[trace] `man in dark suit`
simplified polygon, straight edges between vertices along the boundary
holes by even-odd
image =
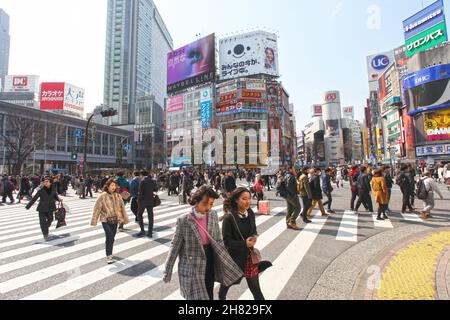
[[[137,236],[141,237],[145,236],[145,231],[144,227],[143,214],[146,209],[147,211],[149,223],[149,227],[147,235],[150,238],[152,238],[154,219],[153,206],[154,208],[154,194],[158,191],[158,187],[156,181],[151,177],[147,171],[143,171],[142,174],[143,178],[139,185],[138,198],[138,220],[141,231]]]

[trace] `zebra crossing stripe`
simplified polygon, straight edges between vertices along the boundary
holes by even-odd
[[[95,261],[105,256],[103,247],[103,249],[82,257],[77,258],[46,268],[18,277],[11,279],[0,284],[0,292],[5,293],[33,283],[50,277],[57,274],[61,273],[61,270],[72,270],[74,266],[81,266]],[[120,252],[132,249],[140,245],[148,243],[148,239],[139,238],[119,245],[115,249],[119,254]],[[155,232],[155,240],[170,236],[175,230],[175,228],[171,228],[160,232]],[[163,223],[165,225],[169,225],[175,222],[178,219],[172,219]],[[54,252],[55,256],[59,256],[62,249]],[[1,266],[6,268],[7,265]],[[161,223],[158,227],[162,225]]]
[[[122,284],[91,299],[94,300],[123,300],[128,299],[133,296],[143,291],[149,287],[161,281],[165,270],[163,265],[161,265],[143,274],[138,276],[133,279]],[[271,216],[257,216],[256,220],[257,226],[261,224],[268,221],[274,217],[270,215]],[[271,213],[276,214],[282,211],[277,208]],[[179,266],[175,265],[173,271],[174,275],[177,271]],[[223,222],[220,222],[220,228]]]
[[[316,216],[312,221],[312,223],[306,225],[305,227],[296,237],[281,253],[273,263],[273,266],[264,272],[260,277],[261,290],[267,300],[276,300],[300,264],[324,226],[328,218],[321,216]],[[253,297],[248,288],[242,296],[238,300],[251,300]]]
[[[286,222],[283,218],[282,220],[267,230],[258,238],[256,247],[261,251],[268,245],[273,241],[279,237],[286,229]],[[163,300],[182,300],[184,299],[181,294],[179,289],[174,292],[165,298]],[[280,207],[273,210],[272,214],[277,214],[282,212],[287,209]],[[262,223],[257,220],[257,226]],[[220,284],[216,284],[215,286],[216,290]]]
[[[358,236],[357,237],[358,227],[358,215],[351,211],[345,211],[345,212],[342,218],[336,239],[336,240],[341,241],[353,242],[357,242]]]
[[[372,216],[373,221],[376,228],[383,228],[390,229],[394,228],[390,220],[385,220],[381,221],[377,220],[377,215],[375,212]]]
[[[401,213],[401,216],[407,221],[419,223],[423,223],[423,220],[419,218],[416,214],[413,214]]]
[[[34,241],[42,239],[42,235],[35,235],[37,236],[32,236],[6,242],[0,243],[0,248],[2,248],[19,244],[26,243],[30,241]],[[65,234],[68,232],[75,232],[82,231],[86,229],[86,225],[84,223],[83,226],[79,227],[73,227],[63,228],[53,233],[53,235],[56,235]],[[178,212],[183,213],[187,210],[185,209],[181,209],[183,210],[178,210]],[[219,208],[222,206],[218,206],[215,208]],[[85,223],[88,224],[88,222]],[[169,213],[172,214],[174,213]]]

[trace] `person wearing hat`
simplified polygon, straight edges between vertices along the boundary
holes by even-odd
[[[32,199],[26,206],[26,210],[29,210],[38,199],[40,200],[36,211],[38,211],[39,215],[40,225],[43,236],[47,242],[49,235],[49,228],[53,221],[53,214],[57,209],[56,202],[59,202],[62,206],[63,199],[59,198],[57,192],[52,186],[52,181],[50,177],[43,178],[43,186],[35,195]]]

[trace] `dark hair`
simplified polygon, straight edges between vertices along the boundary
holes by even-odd
[[[124,172],[119,172],[118,171],[117,176],[124,176]]]
[[[205,186],[200,187],[191,197],[189,201],[190,206],[194,206],[201,202],[205,197],[214,199],[218,199],[219,195],[214,191],[212,187],[204,185]]]
[[[361,172],[365,172],[367,169],[367,167],[365,166],[361,166],[360,169]]]
[[[356,170],[360,167],[358,165],[354,165],[352,168],[352,170]]]
[[[403,171],[407,170],[409,167],[408,165],[404,164],[402,165],[401,166],[400,170]]]
[[[314,172],[321,172],[322,170],[320,168],[316,167],[315,169],[314,167]]]
[[[250,194],[251,197],[251,193],[247,188],[243,187],[239,187],[232,192],[229,198],[224,200],[223,205],[223,209],[226,214],[238,210],[237,204],[237,200],[241,197],[242,194],[246,192]]]
[[[308,171],[311,169],[308,167],[303,167],[302,172],[302,174],[308,174]]]
[[[119,183],[115,180],[113,179],[109,179],[105,184],[103,190],[105,192],[109,192],[109,186],[114,183],[118,187],[119,187]]]
[[[134,173],[134,177],[135,175],[136,177],[140,175],[141,174],[137,171],[135,171]]]
[[[144,169],[141,173],[142,176],[148,176],[149,174],[149,172],[145,170]]]
[[[269,47],[268,46],[265,50],[266,55],[267,53],[267,51],[271,51],[271,52],[275,57],[275,53],[274,49],[273,49]]]
[[[327,173],[331,172],[334,170],[332,168],[328,168],[324,171]]]

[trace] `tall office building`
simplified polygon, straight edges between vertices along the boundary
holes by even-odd
[[[173,49],[173,41],[153,1],[149,0],[108,0],[107,37],[106,41],[105,64],[104,104],[118,110],[118,116],[109,119],[111,125],[128,125],[136,123],[136,102],[143,97],[154,96],[154,101],[161,106],[165,106],[167,75],[167,54]]]
[[[7,13],[0,8],[0,76],[2,81],[1,88],[3,85],[5,76],[8,75],[9,61],[10,42],[9,27],[9,17]]]

